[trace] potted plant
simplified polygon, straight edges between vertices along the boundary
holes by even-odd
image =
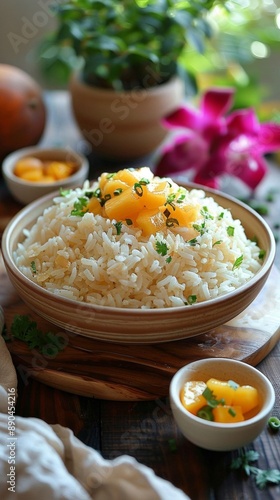
[[[161,124],[161,119],[179,106],[184,96],[184,85],[180,68],[180,57],[188,44],[192,43],[197,51],[202,51],[204,38],[211,36],[211,30],[206,18],[207,13],[217,4],[217,0],[184,1],[172,0],[124,0],[120,3],[113,0],[67,0],[60,4],[56,4],[58,27],[45,46],[40,56],[49,63],[48,70],[64,70],[66,64],[76,68],[79,62],[79,71],[74,71],[70,81],[70,90],[74,115],[83,134],[95,150],[108,157],[124,159],[132,159],[152,152],[163,140],[167,133]]]

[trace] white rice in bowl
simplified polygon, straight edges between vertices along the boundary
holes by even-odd
[[[234,220],[230,211],[218,205],[212,197],[207,197],[204,191],[199,189],[184,190],[186,198],[190,204],[200,206],[204,217],[202,226],[201,217],[197,223],[204,229],[194,234],[194,229],[179,227],[166,229],[150,236],[143,236],[142,231],[136,227],[123,222],[117,231],[116,221],[88,212],[81,216],[70,215],[75,201],[91,190],[95,190],[99,184],[86,182],[83,187],[70,191],[67,195],[56,197],[30,230],[25,230],[25,239],[18,246],[14,254],[16,264],[22,273],[36,283],[50,292],[76,301],[122,308],[166,308],[189,305],[224,295],[238,288],[252,278],[262,265],[262,253],[256,242],[248,239],[239,220]],[[179,187],[169,179],[175,189]]]

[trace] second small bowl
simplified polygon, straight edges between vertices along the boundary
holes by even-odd
[[[3,176],[9,190],[14,198],[22,204],[27,204],[49,193],[54,192],[62,188],[76,187],[82,184],[87,178],[89,170],[89,165],[88,160],[84,156],[77,153],[70,149],[64,148],[44,148],[36,146],[35,147],[25,148],[13,152],[4,159],[2,167],[3,172]],[[71,175],[63,179],[58,180],[54,182],[35,182],[22,179],[14,174],[15,165],[18,161],[28,157],[35,157],[42,161],[50,161],[61,162],[66,161],[75,163],[77,166],[76,171]]]
[[[231,359],[223,358],[210,358],[195,361],[181,368],[173,377],[170,384],[170,402],[173,415],[175,420],[183,435],[192,443],[202,448],[214,451],[230,451],[245,446],[251,442],[261,434],[267,424],[269,416],[275,402],[275,393],[272,385],[268,379],[257,369],[243,362]],[[183,405],[180,399],[180,392],[185,383],[192,380],[203,381],[205,382],[212,377],[224,381],[233,380],[240,385],[250,385],[254,387],[258,390],[261,402],[258,413],[250,419],[234,423],[219,423],[203,419],[189,412]]]

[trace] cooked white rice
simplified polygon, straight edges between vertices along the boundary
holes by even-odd
[[[202,207],[206,207],[213,218],[205,218],[205,232],[196,236],[196,243],[188,243],[193,237],[192,229],[170,229],[145,238],[140,230],[122,223],[121,233],[117,235],[116,222],[88,212],[82,217],[70,215],[74,201],[89,189],[95,189],[96,184],[90,185],[88,180],[82,189],[76,189],[64,197],[55,197],[53,205],[45,210],[30,231],[25,230],[25,240],[19,244],[15,254],[15,261],[21,271],[33,281],[54,294],[78,301],[100,305],[127,308],[161,308],[183,306],[193,301],[200,302],[226,294],[236,289],[252,278],[261,266],[262,262],[259,258],[260,250],[256,243],[247,238],[240,221],[233,219],[230,211],[220,206],[210,197],[206,197],[203,190],[194,189],[186,192],[191,203],[199,203]],[[166,256],[157,252],[158,241],[164,243],[168,249]],[[228,236],[228,226],[234,227],[234,236]],[[241,257],[242,262],[237,267],[233,264]]]

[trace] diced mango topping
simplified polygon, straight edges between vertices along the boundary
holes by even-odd
[[[245,420],[244,416],[242,412],[242,408],[239,406],[234,406],[236,405],[230,406],[226,405],[222,406],[220,405],[214,408],[213,407],[213,411],[214,421],[222,423],[233,423],[240,422]]]
[[[127,222],[142,230],[144,236],[149,236],[167,228],[173,228],[180,227],[191,228],[193,223],[200,218],[198,206],[185,202],[186,195],[186,191],[178,186],[170,180],[156,177],[147,166],[137,169],[124,169],[114,173],[104,173],[99,177],[98,187],[89,201],[88,205],[84,207],[84,210],[94,213],[95,215],[100,214],[104,217],[119,222]]]
[[[242,421],[252,417],[258,412],[260,405],[260,397],[257,389],[249,385],[245,385],[241,386],[232,381],[222,381],[211,377],[206,383],[202,381],[189,381],[185,383],[180,392],[180,399],[184,407],[190,412],[204,419],[222,423],[234,423]]]
[[[48,183],[55,182],[59,180],[64,179],[72,175],[76,170],[77,166],[74,162],[54,161],[43,161],[35,157],[26,157],[17,161],[14,170],[14,174],[24,180],[32,182],[37,182]]]
[[[205,405],[205,399],[203,395],[202,395],[207,386],[205,382],[201,381],[187,381],[184,385],[181,391],[180,398],[184,406],[192,413],[196,415],[199,409]]]

